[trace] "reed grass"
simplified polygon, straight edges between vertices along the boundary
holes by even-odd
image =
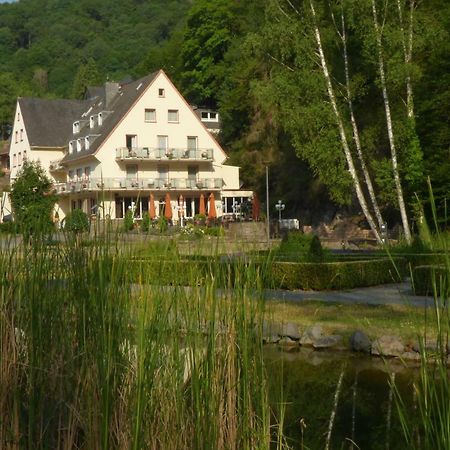
[[[0,447],[8,450],[81,449],[270,449],[272,444],[281,449],[282,432],[271,414],[268,399],[267,374],[264,366],[261,333],[264,306],[255,294],[262,288],[263,269],[247,260],[233,261],[233,277],[230,264],[216,264],[207,277],[187,268],[188,286],[168,286],[158,282],[158,277],[168,269],[173,270],[173,260],[177,255],[159,244],[152,254],[159,263],[158,267],[142,264],[130,271],[131,252],[120,241],[120,235],[112,239],[96,232],[87,245],[80,237],[67,236],[65,241],[51,246],[37,236],[29,244],[11,245],[4,241],[0,255],[1,290],[0,295],[0,406],[2,413],[0,424]],[[274,425],[279,435],[273,439]]]
[[[436,277],[432,280],[434,295],[434,307],[427,314],[428,328],[432,327],[435,332],[430,343],[426,328],[424,333],[419,335],[421,366],[419,375],[413,383],[414,411],[405,406],[406,401],[396,388],[395,393],[396,404],[405,438],[410,449],[436,450],[448,449],[450,441],[450,382],[448,364],[450,321],[449,306],[450,284],[450,252],[448,234],[440,229],[431,185],[429,185],[430,201],[434,231],[432,238],[427,224],[424,218],[418,223],[424,228],[425,232],[433,246],[442,250],[441,261],[444,276]]]

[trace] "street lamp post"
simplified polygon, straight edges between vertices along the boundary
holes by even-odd
[[[278,200],[277,204],[275,206],[279,214],[279,221],[281,225],[281,216],[282,212],[285,208],[285,204],[283,204],[281,200]]]

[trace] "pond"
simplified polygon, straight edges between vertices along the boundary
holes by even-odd
[[[284,404],[284,430],[287,442],[294,449],[384,449],[403,449],[408,448],[403,437],[393,391],[390,384],[390,379],[394,379],[399,392],[408,409],[414,410],[412,383],[417,373],[417,368],[407,367],[397,361],[356,355],[348,352],[319,352],[304,348],[291,351],[284,351],[275,346],[266,346],[265,355],[269,381],[270,402],[276,417],[281,418],[282,406]],[[333,424],[330,434],[330,420]],[[340,388],[336,389],[341,379]],[[330,419],[334,413],[334,420]]]

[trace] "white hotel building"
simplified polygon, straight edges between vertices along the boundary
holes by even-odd
[[[150,194],[154,196],[157,212],[165,197],[166,193],[170,193],[174,216],[181,195],[184,217],[192,217],[198,213],[201,193],[206,199],[213,192],[218,216],[234,213],[233,206],[250,199],[252,191],[240,191],[239,168],[225,164],[227,156],[214,137],[219,127],[217,113],[206,110],[194,110],[185,100],[162,70],[136,81],[125,84],[107,82],[105,86],[87,89],[87,100],[54,100],[30,98],[18,98],[9,151],[12,183],[26,159],[39,161],[53,181],[58,197],[55,208],[61,220],[71,209],[80,208],[89,214],[96,213],[102,217],[121,219],[132,204],[135,208],[135,214],[138,219],[148,210]]]

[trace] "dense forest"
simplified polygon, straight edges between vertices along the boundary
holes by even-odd
[[[0,125],[3,138],[7,137],[16,96],[81,97],[86,85],[138,77],[163,67],[191,103],[218,108],[222,119],[221,143],[230,155],[230,162],[241,166],[244,185],[263,194],[265,166],[270,167],[270,189],[273,200],[280,198],[287,204],[287,215],[300,217],[306,222],[330,218],[338,208],[365,212],[366,220],[376,232],[383,221],[403,223],[403,227],[421,213],[415,198],[427,198],[426,178],[430,176],[439,209],[445,210],[450,187],[450,38],[450,2],[442,0],[131,0],[21,0],[0,6]]]

